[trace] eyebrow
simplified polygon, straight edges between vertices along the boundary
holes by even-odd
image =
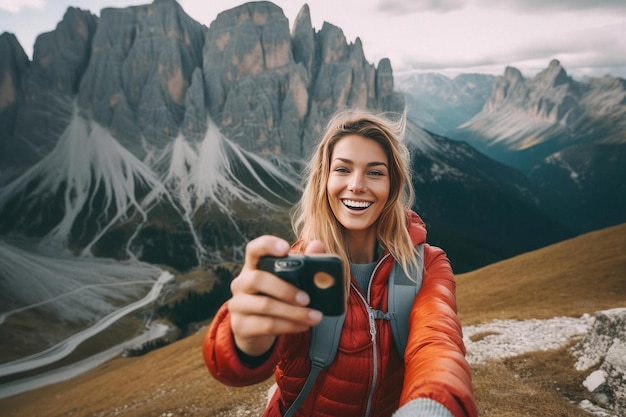
[[[374,161],[366,164],[366,166],[370,167],[373,166],[382,166],[380,165],[387,167],[387,163],[383,162]],[[355,163],[351,160],[346,158],[342,158],[338,157],[338,158],[333,159],[333,161],[340,161],[344,163],[350,164],[354,164]]]

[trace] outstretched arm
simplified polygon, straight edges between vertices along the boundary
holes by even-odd
[[[441,249],[427,245],[425,250],[424,276],[421,288],[415,300],[409,319],[410,332],[405,355],[405,376],[400,403],[401,407],[396,415],[400,417],[403,409],[413,408],[421,403],[425,406],[434,406],[426,398],[444,406],[454,417],[473,417],[478,414],[474,400],[470,368],[465,358],[465,349],[462,337],[462,330],[456,311],[455,280],[448,258]],[[410,415],[416,416],[421,414],[414,413]]]

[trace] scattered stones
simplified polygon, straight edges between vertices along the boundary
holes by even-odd
[[[591,370],[583,385],[593,394],[592,405],[596,407],[601,407],[608,413],[605,415],[626,415],[626,308],[617,308],[608,310],[600,311],[595,314],[595,322],[585,338],[571,350],[577,358],[576,370]],[[584,408],[590,404],[580,405]]]

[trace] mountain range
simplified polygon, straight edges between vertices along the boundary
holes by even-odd
[[[298,197],[300,168],[329,115],[339,108],[353,106],[401,113],[405,103],[404,94],[396,90],[390,60],[384,59],[375,66],[367,62],[360,39],[348,44],[342,30],[326,22],[318,32],[312,27],[309,8],[305,4],[291,27],[280,8],[269,2],[251,2],[221,13],[208,28],[192,20],[174,0],[156,0],[150,5],[103,9],[99,18],[84,10],[69,8],[55,30],[38,36],[31,62],[13,35],[5,33],[0,36],[0,53],[10,57],[1,68],[7,86],[5,104],[0,111],[1,150],[0,233],[40,239],[76,253],[89,253],[121,259],[134,258],[186,270],[208,260],[237,259],[247,239],[268,231],[291,238],[285,212]],[[430,134],[414,123],[407,140],[415,145],[415,185],[418,203],[415,207],[430,225],[432,241],[448,248],[455,267],[462,271],[572,236],[572,228],[544,213],[539,196],[527,179],[495,160],[485,158],[465,144]]]
[[[463,74],[451,79],[440,74],[420,74],[400,77],[398,84],[407,97],[410,115],[428,130],[467,142],[484,154],[521,171],[542,194],[542,209],[579,233],[617,224],[626,221],[626,158],[626,79],[608,76],[577,81],[569,76],[558,60],[552,60],[546,68],[531,78],[525,78],[517,68],[507,67],[502,76],[479,74]],[[426,118],[421,115],[425,112],[430,115]]]

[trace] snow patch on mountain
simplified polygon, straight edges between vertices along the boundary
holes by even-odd
[[[550,164],[563,170],[567,173],[569,173],[569,177],[576,186],[580,189],[582,189],[580,178],[580,174],[574,169],[571,166],[562,156],[562,152],[557,152],[545,159],[546,163]]]
[[[43,243],[60,248],[66,248],[71,232],[81,212],[85,210],[90,218],[94,218],[99,227],[99,232],[82,252],[88,254],[92,245],[115,223],[126,218],[131,214],[137,212],[145,219],[146,213],[137,197],[138,186],[153,190],[165,191],[154,173],[113,138],[109,131],[98,124],[81,116],[76,106],[70,123],[53,150],[23,175],[0,190],[0,207],[4,205],[9,199],[21,194],[30,208],[36,205],[47,206],[57,193],[62,192],[64,205],[62,218],[43,239]],[[98,191],[104,192],[104,206],[94,204],[94,197]],[[36,183],[34,188],[28,186]]]
[[[45,212],[61,198],[61,207],[56,208],[62,215],[42,240],[43,245],[64,249],[68,247],[73,231],[91,229],[93,234],[82,250],[82,255],[89,255],[92,248],[105,233],[122,222],[132,219],[135,227],[126,245],[127,256],[133,260],[136,256],[130,249],[133,241],[147,220],[152,209],[162,203],[174,208],[188,227],[195,242],[198,262],[205,257],[205,252],[193,221],[195,215],[201,207],[214,206],[229,217],[236,229],[232,201],[237,200],[249,207],[275,207],[278,202],[290,203],[284,197],[300,189],[297,172],[280,168],[260,156],[245,151],[222,135],[215,124],[209,119],[204,139],[197,143],[191,143],[181,134],[162,150],[151,148],[143,162],[117,141],[107,129],[82,115],[76,106],[73,117],[52,152],[17,179],[0,190],[0,211],[10,202],[20,200],[31,217],[30,223],[45,224]]]
[[[194,185],[196,194],[199,201],[211,201],[219,205],[224,212],[230,212],[227,201],[235,199],[251,205],[268,205],[268,200],[261,196],[261,193],[267,193],[287,203],[280,195],[273,190],[261,176],[259,170],[265,175],[269,174],[279,181],[298,188],[299,184],[290,176],[278,171],[271,163],[237,146],[222,135],[215,124],[209,121],[207,131],[204,139],[200,145],[195,163],[190,167],[189,174],[190,183]],[[250,183],[246,184],[243,179],[251,179]],[[261,170],[256,169],[256,164]]]
[[[139,297],[150,289],[162,272],[158,267],[134,261],[121,262],[109,259],[86,257],[78,257],[38,245],[34,242],[10,240],[3,238],[0,243],[0,287],[6,289],[0,293],[0,333],[4,323],[8,318],[23,315],[28,316],[37,312],[42,316],[55,317],[66,323],[78,322],[82,323],[94,321]]]

